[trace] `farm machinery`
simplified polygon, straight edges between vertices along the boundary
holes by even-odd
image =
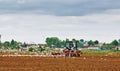
[[[59,53],[60,52],[52,52],[52,55],[63,55],[69,57],[67,56],[72,57],[81,57],[79,56],[83,53],[79,50],[78,49],[77,47],[79,46],[77,46],[78,42],[77,40],[74,44],[72,41],[68,41],[67,43],[66,41],[66,46],[64,50],[63,51]]]
[[[72,41],[68,41],[66,44],[66,47],[63,51],[63,52],[65,56],[76,57],[81,57],[79,56],[83,53],[79,50],[78,50],[77,46],[78,48],[77,44],[78,42],[77,40],[74,44]]]

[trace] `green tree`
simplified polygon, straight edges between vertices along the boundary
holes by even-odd
[[[84,42],[84,39],[80,39],[80,42]]]
[[[88,42],[89,47],[90,46],[94,46],[94,42],[91,40],[89,41]]]
[[[5,49],[11,48],[9,47],[11,46],[9,41],[5,41],[3,45],[4,45]]]
[[[77,40],[74,38],[72,40],[73,43],[76,43]]]
[[[61,47],[66,47],[66,41],[64,40],[62,41],[61,42]]]
[[[33,52],[34,50],[34,48],[30,47],[28,51]]]
[[[52,46],[52,42],[51,38],[47,37],[46,40],[47,45],[50,47]]]
[[[10,43],[12,49],[18,49],[18,47],[17,42],[12,39],[11,41],[11,45]]]
[[[79,43],[78,46],[79,48],[83,48],[85,46],[81,43]]]
[[[97,41],[96,39],[94,42],[95,45],[98,45],[99,43],[98,39]]]
[[[119,42],[116,40],[114,40],[110,43],[114,46],[118,46]]]
[[[61,47],[61,40],[59,38],[55,37],[48,37],[47,39],[46,37],[46,42],[49,47]]]
[[[79,42],[78,47],[83,48],[84,46],[84,41],[85,43],[84,39],[80,39]]]
[[[2,48],[2,42],[0,40],[0,48]]]
[[[62,41],[61,40],[57,40],[56,44],[54,45],[58,48],[61,48],[61,43]]]
[[[110,44],[105,44],[105,48],[109,50],[111,50],[113,46]]]
[[[69,40],[70,39],[66,38],[66,42],[69,42]]]

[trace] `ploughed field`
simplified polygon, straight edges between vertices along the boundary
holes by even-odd
[[[106,55],[108,54],[82,54],[82,56],[80,57],[49,57],[33,56],[0,56],[0,71],[120,71],[120,54]]]

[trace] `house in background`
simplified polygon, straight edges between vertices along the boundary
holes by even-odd
[[[92,49],[99,50],[99,46],[89,46],[88,49]]]
[[[84,45],[83,49],[90,49],[99,50],[100,48],[103,44],[104,43],[100,43],[97,45],[93,46],[89,46],[87,42],[84,42],[83,46]]]
[[[120,50],[120,46],[116,46],[118,47],[115,47],[115,50]]]

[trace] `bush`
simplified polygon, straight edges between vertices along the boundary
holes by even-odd
[[[30,49],[29,47],[29,51],[32,52],[35,50],[35,49],[31,47]]]

